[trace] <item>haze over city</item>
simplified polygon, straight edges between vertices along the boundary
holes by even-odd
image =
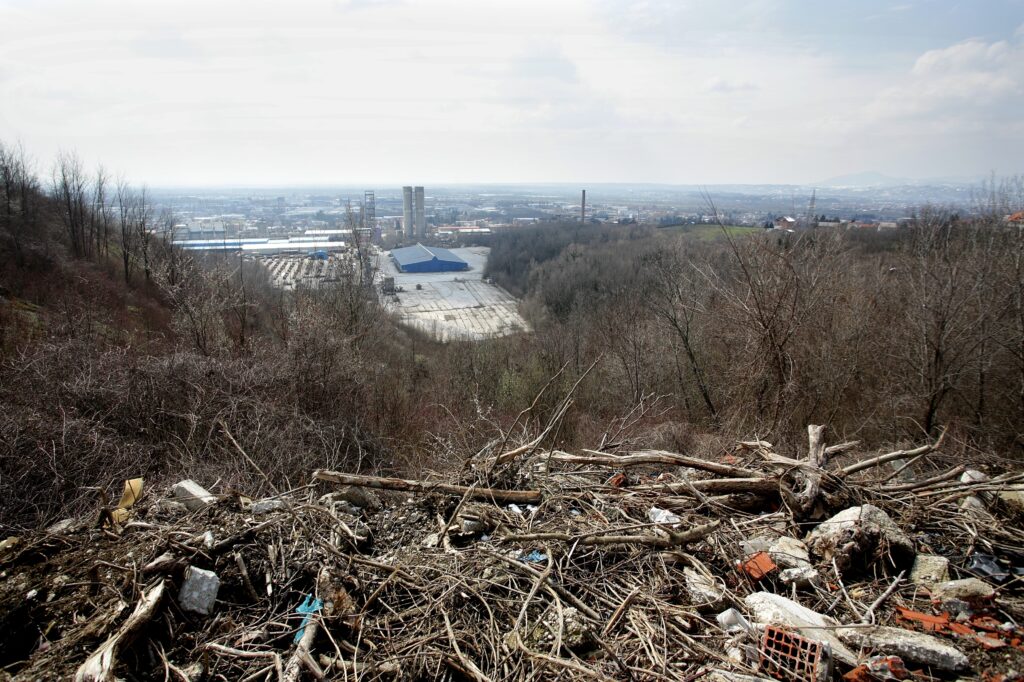
[[[505,182],[810,183],[866,171],[908,179],[965,178],[1017,172],[1024,149],[1024,6],[1022,0],[825,3],[807,1],[679,2],[668,0],[425,2],[370,0],[307,2],[95,2],[3,0],[0,4],[0,125],[7,139],[19,140],[45,165],[63,148],[150,185],[227,186],[329,184],[396,185],[413,178],[432,184]]]

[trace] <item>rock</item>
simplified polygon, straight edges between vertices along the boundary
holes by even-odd
[[[984,606],[994,598],[995,590],[991,585],[977,578],[964,579],[948,581],[935,584],[930,587],[930,592],[933,599],[942,602],[959,601],[973,607]]]
[[[799,588],[809,588],[819,585],[820,579],[820,574],[812,565],[806,565],[808,566],[796,567],[783,570],[779,575],[780,579],[786,584],[792,584]]]
[[[348,502],[356,507],[374,510],[381,509],[383,506],[378,496],[370,490],[361,487],[353,486],[349,486],[333,493],[334,497]]]
[[[63,534],[73,529],[76,524],[76,520],[72,518],[67,518],[53,524],[46,529],[46,532],[53,534]]]
[[[857,655],[846,647],[833,631],[839,625],[837,621],[807,608],[796,602],[776,594],[765,592],[756,592],[747,596],[744,601],[747,607],[753,611],[755,622],[764,625],[780,625],[799,632],[802,636],[829,644],[835,659],[851,667],[857,664]]]
[[[950,580],[948,568],[949,564],[948,559],[935,555],[922,555],[916,556],[909,578],[912,583],[925,586]]]
[[[683,572],[686,589],[695,606],[699,609],[713,609],[719,607],[724,600],[724,591],[714,580],[691,568],[685,567]]]
[[[1018,514],[1024,513],[1024,486],[1017,485],[1010,486],[998,492],[997,497],[1002,504],[1006,506],[1009,511]]]
[[[842,571],[850,567],[865,568],[873,562],[890,559],[896,568],[910,567],[915,555],[914,543],[891,519],[884,511],[872,505],[867,504],[862,506],[849,508],[824,521],[806,537],[807,545],[813,553],[827,561],[835,560]]]
[[[256,516],[266,514],[275,511],[286,509],[286,503],[280,499],[266,499],[254,502],[250,510],[253,515]]]
[[[759,552],[767,552],[772,544],[772,539],[767,536],[757,536],[740,542],[740,547],[744,557],[750,556]]]
[[[157,511],[175,516],[186,514],[188,512],[188,508],[182,503],[178,501],[169,499],[159,499],[155,506]]]
[[[708,682],[774,682],[771,678],[767,678],[732,672],[722,671],[712,671],[707,676],[702,678]]]
[[[183,480],[173,486],[172,490],[174,497],[178,499],[190,511],[197,511],[215,503],[217,498],[192,480]]]
[[[782,569],[806,568],[811,566],[809,554],[807,547],[802,541],[788,536],[783,536],[775,540],[768,549],[768,553],[774,562]]]
[[[962,652],[933,636],[900,628],[881,626],[868,628],[840,628],[836,633],[844,642],[852,646],[868,649],[884,654],[898,656],[908,662],[929,666],[934,669],[949,672],[959,672],[968,668],[970,662]]]
[[[184,581],[180,590],[178,599],[181,609],[204,615],[210,615],[213,611],[220,583],[219,578],[215,572],[190,566],[186,569]]]
[[[972,495],[965,497],[961,503],[961,509],[970,514],[977,512],[987,511],[987,506],[991,499],[991,493],[980,493],[977,495]],[[968,469],[960,477],[960,483],[977,483],[984,482],[989,480],[989,476],[982,472],[974,469]]]

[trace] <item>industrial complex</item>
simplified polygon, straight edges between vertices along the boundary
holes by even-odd
[[[440,341],[486,339],[529,330],[529,326],[519,313],[517,299],[483,278],[483,271],[489,252],[487,247],[460,248],[451,250],[417,246],[393,250],[389,257],[380,257],[378,264],[383,284],[382,301],[386,309],[394,313],[402,323],[426,333]],[[461,263],[461,269],[438,269]],[[409,270],[418,266],[433,269]],[[408,257],[399,252],[409,252]]]
[[[430,247],[417,243],[416,245],[392,250],[391,256],[399,272],[410,273],[448,272],[469,270],[469,264],[449,250],[444,248]]]

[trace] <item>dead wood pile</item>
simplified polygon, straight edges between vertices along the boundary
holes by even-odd
[[[855,454],[856,444],[826,445],[823,427],[810,426],[807,454],[781,455],[764,441],[741,442],[714,462],[663,451],[554,451],[528,445],[477,456],[458,475],[430,480],[380,478],[330,471],[312,472],[308,485],[254,502],[238,491],[182,483],[170,491],[141,490],[141,481],[128,482],[120,504],[102,508],[97,518],[68,520],[44,532],[12,535],[0,545],[0,678],[81,680],[524,679],[722,680],[773,679],[1002,679],[1024,669],[1021,647],[1024,475],[1013,472],[985,475],[965,464],[944,463],[942,439],[913,449],[874,456]]]

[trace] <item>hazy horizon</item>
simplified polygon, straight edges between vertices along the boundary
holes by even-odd
[[[980,5],[943,0],[891,3],[870,0],[853,6],[760,0],[733,3],[603,0],[543,3],[365,0],[280,3],[0,0],[0,122],[6,142],[22,142],[44,171],[60,149],[75,149],[89,166],[99,163],[138,182],[164,187],[268,187],[510,184],[813,185],[832,177],[869,172],[914,180],[1019,174],[1024,166],[1024,0],[996,0]]]

